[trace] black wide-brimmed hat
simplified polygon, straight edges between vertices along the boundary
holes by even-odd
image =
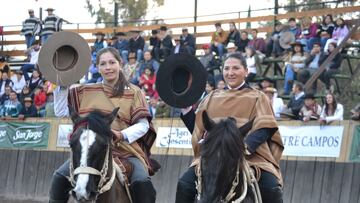
[[[156,87],[160,97],[166,103],[171,106],[179,108],[184,108],[192,105],[197,102],[203,93],[205,89],[207,78],[207,73],[205,69],[199,60],[194,56],[187,54],[174,54],[176,55],[169,56],[161,65],[157,73],[156,82]]]

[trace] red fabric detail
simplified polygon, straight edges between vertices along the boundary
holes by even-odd
[[[44,91],[40,91],[39,93],[34,96],[34,103],[36,107],[43,107],[41,106],[45,105],[46,101],[46,93]]]

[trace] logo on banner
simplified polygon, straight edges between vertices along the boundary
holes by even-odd
[[[42,126],[35,126],[31,125],[29,126],[24,126],[16,128],[15,129],[15,135],[12,136],[13,144],[19,144],[34,143],[38,143],[42,141],[43,133],[41,129]]]
[[[188,129],[183,127],[159,127],[157,133],[156,145],[157,147],[168,148],[192,148],[191,139],[192,136]]]
[[[343,132],[344,126],[326,126],[322,127],[318,126],[279,126],[279,129],[284,146],[283,156],[299,156],[322,157],[339,157],[340,153]]]

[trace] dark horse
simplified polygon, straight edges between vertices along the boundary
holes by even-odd
[[[198,181],[197,185],[198,195],[198,202],[203,203],[236,202],[255,202],[256,197],[249,180],[243,178],[247,176],[244,171],[245,167],[245,153],[244,136],[248,133],[252,126],[254,119],[248,122],[239,128],[236,125],[236,119],[229,117],[216,123],[210,118],[205,110],[202,114],[203,124],[207,133],[205,138],[201,145],[201,159],[200,170],[197,168]]]
[[[111,132],[110,125],[116,116],[119,108],[115,108],[111,114],[107,115],[95,110],[85,117],[81,117],[70,108],[70,112],[71,118],[74,124],[74,129],[70,139],[71,154],[70,161],[70,181],[74,188],[72,191],[72,197],[78,202],[115,203],[126,203],[130,202],[124,186],[121,182],[123,179],[123,175],[116,170],[116,164],[113,160],[112,155],[112,139],[113,133]],[[119,179],[115,177],[117,175],[121,177]]]

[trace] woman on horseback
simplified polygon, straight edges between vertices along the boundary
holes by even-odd
[[[145,98],[140,89],[127,81],[123,73],[122,62],[121,58],[117,50],[111,47],[100,49],[97,55],[96,64],[103,79],[102,83],[82,85],[71,87],[68,91],[68,98],[69,106],[73,108],[81,117],[96,109],[106,113],[110,112],[117,107],[120,107],[117,116],[111,124],[111,129],[114,136],[113,157],[116,162],[120,162],[130,163],[132,172],[129,176],[130,190],[133,203],[155,203],[156,193],[149,175],[159,168],[154,167],[154,163],[149,157],[150,153],[150,149],[155,139],[156,134],[152,126],[151,119]],[[66,161],[61,167],[56,170],[53,176],[50,191],[50,203],[60,203],[67,202],[69,195],[69,191],[73,188],[67,178],[69,175],[69,161]]]
[[[278,131],[278,127],[269,101],[265,94],[250,87],[245,81],[248,72],[246,64],[246,60],[241,54],[235,53],[226,57],[224,61],[223,74],[227,87],[225,90],[216,90],[209,94],[200,104],[196,112],[192,108],[184,109],[181,117],[188,129],[193,133],[192,142],[194,153],[194,160],[190,167],[179,180],[177,187],[176,199],[176,203],[187,203],[194,202],[197,192],[195,182],[197,178],[194,168],[198,165],[200,158],[200,144],[206,135],[202,120],[202,113],[205,109],[210,117],[215,120],[219,120],[223,118],[230,117],[236,118],[237,126],[242,125],[251,119],[255,119],[249,134],[245,138],[245,142],[247,154],[246,159],[255,172],[260,189],[263,202],[275,203],[282,202],[282,187],[283,183],[279,164],[283,148],[282,140]]]

